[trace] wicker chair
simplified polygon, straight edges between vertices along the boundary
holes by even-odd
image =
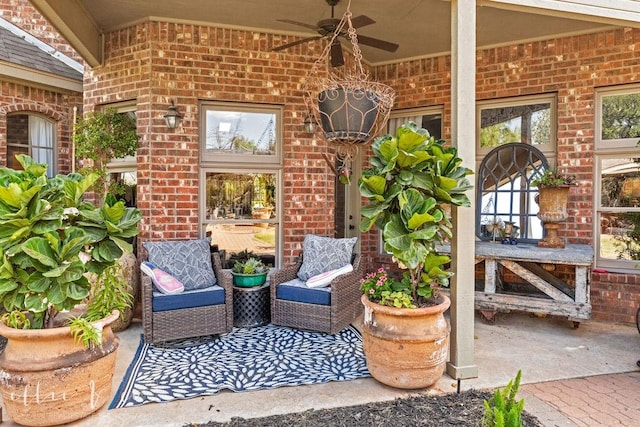
[[[223,272],[219,255],[216,251],[212,256],[212,264],[218,285],[224,289],[225,299],[223,304],[208,305],[196,307],[179,308],[159,311],[153,311],[153,286],[150,278],[146,275],[141,275],[142,307],[142,317],[145,342],[155,343],[164,341],[225,333],[231,331],[233,324],[233,297],[232,278],[230,274]],[[185,294],[177,294],[182,297]]]
[[[339,276],[330,283],[330,305],[294,301],[278,297],[278,287],[282,284],[295,279],[302,264],[302,253],[296,263],[272,273],[270,281],[271,297],[271,322],[276,325],[335,334],[341,331],[359,316],[364,309],[360,299],[362,294],[359,288],[359,280],[364,276],[364,266],[361,260],[361,255],[357,254],[353,256],[353,272]],[[320,290],[312,289],[316,292],[327,292]]]

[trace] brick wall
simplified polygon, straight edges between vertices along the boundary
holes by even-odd
[[[325,142],[302,133],[301,125],[304,109],[302,98],[303,80],[320,51],[320,45],[304,45],[276,54],[270,48],[289,41],[286,37],[196,25],[149,22],[108,34],[106,38],[107,56],[105,66],[85,74],[85,108],[130,99],[136,103],[141,147],[138,157],[139,204],[144,216],[140,240],[187,238],[198,236],[198,101],[203,100],[232,101],[278,104],[284,106],[284,192],[283,196],[284,262],[289,262],[299,249],[304,235],[308,233],[328,234],[332,232],[334,203],[333,175],[320,154],[328,149]],[[637,50],[640,30],[620,29],[603,33],[482,50],[477,53],[477,96],[479,100],[543,93],[556,93],[558,97],[558,161],[560,168],[579,177],[579,187],[572,192],[569,205],[570,218],[562,234],[571,242],[590,244],[592,237],[593,112],[595,88],[640,80],[640,68]],[[397,89],[396,108],[442,105],[444,109],[444,138],[450,139],[450,57],[437,57],[374,67],[374,77]],[[637,302],[640,283],[636,275],[594,274],[592,284],[593,313],[595,319],[632,320],[629,307]],[[379,250],[375,232],[362,237],[362,249],[371,265],[387,264],[389,259],[377,255]],[[161,119],[172,99],[184,116],[180,129],[168,131]],[[624,289],[615,284],[625,282]]]
[[[71,134],[73,119],[73,106],[82,106],[82,95],[78,93],[68,93],[64,94],[11,82],[7,82],[0,79],[0,166],[7,166],[7,115],[13,113],[40,114],[56,121],[57,163],[57,172],[66,173],[71,171]]]
[[[85,63],[80,56],[58,32],[31,4],[28,0],[0,0],[0,15],[2,18],[25,31],[69,57],[83,64]]]
[[[7,114],[22,112],[30,114],[40,114],[56,121],[57,125],[56,129],[57,155],[58,162],[57,171],[63,173],[71,171],[71,134],[73,119],[73,106],[82,107],[82,94],[65,91],[60,92],[30,86],[26,83],[20,83],[13,81],[5,81],[0,75],[0,165],[7,165],[6,151],[7,133]],[[4,19],[19,27],[74,59],[81,60],[77,54],[59,34],[33,7],[27,0],[0,0],[0,16]]]
[[[312,138],[303,132],[302,125],[305,110],[302,95],[302,80],[309,71],[315,57],[321,54],[321,44],[313,44],[291,49],[285,54],[270,53],[271,47],[293,40],[285,37],[204,26],[161,22],[147,22],[108,34],[106,38],[106,60],[104,66],[85,74],[85,108],[126,100],[135,102],[138,114],[138,132],[141,137],[141,146],[138,152],[138,206],[143,213],[140,240],[178,239],[198,237],[198,147],[199,143],[198,102],[208,100],[275,104],[283,106],[284,192],[283,196],[284,238],[284,260],[289,263],[298,252],[305,234],[333,234],[334,178],[322,155],[328,149],[325,141]],[[163,118],[172,99],[184,117],[178,129],[167,130]]]
[[[640,82],[640,30],[626,28],[599,33],[486,49],[477,52],[477,101],[535,94],[554,93],[558,96],[557,133],[559,169],[578,177],[579,187],[571,191],[568,208],[570,217],[561,234],[572,243],[592,244],[593,220],[594,124],[595,88]],[[381,66],[375,69],[375,78],[394,87],[397,91],[396,108],[440,105],[444,107],[444,139],[450,139],[450,57],[438,57]],[[635,311],[640,302],[640,276],[635,274],[593,273],[591,294],[594,319],[633,322]],[[372,233],[363,237],[363,246],[377,255],[377,236]],[[375,256],[374,263],[382,263],[385,257]]]

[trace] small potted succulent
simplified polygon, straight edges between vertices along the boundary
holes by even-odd
[[[545,233],[545,237],[538,242],[538,246],[549,248],[565,248],[564,240],[558,236],[559,223],[567,220],[568,216],[567,208],[569,189],[577,184],[575,176],[563,174],[554,169],[546,169],[543,173],[534,178],[531,182],[532,186],[537,186],[539,193],[535,200],[539,206],[538,218],[544,223]]]
[[[254,287],[263,285],[266,281],[266,277],[268,273],[269,269],[262,261],[261,259],[254,257],[250,257],[245,260],[236,261],[231,272],[233,276],[233,285],[240,287]]]

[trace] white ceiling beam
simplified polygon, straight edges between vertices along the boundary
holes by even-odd
[[[102,33],[95,21],[85,8],[80,0],[30,0],[30,2],[60,33],[83,58],[92,68],[102,64],[103,56],[103,40]]]
[[[583,20],[593,22],[599,22],[610,25],[640,27],[640,2],[631,0],[518,0],[482,0],[477,3],[482,7],[491,7],[508,10],[539,14],[572,19]]]

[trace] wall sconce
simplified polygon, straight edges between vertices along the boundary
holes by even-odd
[[[304,129],[305,133],[312,134],[314,133],[316,128],[316,124],[311,115],[307,114],[303,122]]]
[[[178,112],[176,107],[173,101],[171,101],[171,105],[168,108],[167,114],[163,115],[166,123],[166,126],[170,129],[175,129],[179,123],[182,117]]]

